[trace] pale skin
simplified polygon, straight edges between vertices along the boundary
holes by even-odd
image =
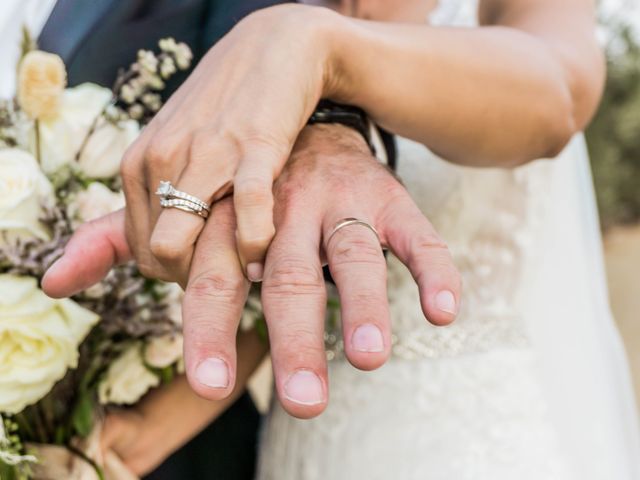
[[[408,268],[418,283],[424,315],[435,325],[450,324],[456,313],[438,308],[438,293],[449,288],[459,298],[460,280],[446,247],[399,182],[372,156],[360,134],[339,124],[307,127],[300,135],[290,159],[274,187],[277,233],[267,255],[262,298],[269,329],[277,395],[290,414],[306,419],[323,411],[328,401],[327,370],[323,338],[326,297],[321,265],[327,261],[341,295],[344,338],[354,339],[345,345],[347,356],[356,367],[367,370],[380,366],[390,354],[389,309],[386,298],[386,267],[379,241],[367,228],[351,227],[328,239],[325,232],[349,211],[378,225],[380,238]],[[238,360],[236,367],[234,346],[238,321],[249,287],[236,254],[235,217],[230,198],[217,202],[197,245],[189,280],[184,298],[183,317],[191,319],[185,326],[185,361],[187,370],[199,359],[221,351],[236,377],[224,388],[208,386],[192,379],[171,384],[165,393],[156,393],[134,410],[108,415],[103,446],[115,450],[136,473],[145,473],[224,410],[243,387],[267,347],[242,334],[237,342]],[[47,275],[42,285],[47,292],[75,291],[91,284],[115,264],[130,259],[132,254],[126,242],[123,211],[87,224],[79,230],[67,246],[67,263],[62,269]],[[212,330],[209,325],[213,312],[225,320],[221,325],[230,325],[229,330]],[[379,345],[367,345],[372,327],[379,332]],[[291,381],[303,371],[306,391]],[[153,450],[159,432],[163,433],[163,445]],[[221,399],[211,402],[197,397],[193,389],[202,397]],[[359,178],[358,188],[350,187],[353,178]],[[357,335],[362,327],[370,334]]]
[[[182,190],[211,201],[232,189],[237,222],[238,249],[243,269],[252,280],[264,276],[264,255],[275,233],[272,184],[280,174],[298,136],[319,97],[326,97],[363,107],[379,124],[398,134],[418,140],[451,161],[474,166],[510,167],[556,153],[587,123],[597,104],[603,81],[603,65],[594,34],[594,8],[592,0],[482,0],[479,13],[483,27],[458,29],[351,19],[327,9],[301,5],[284,5],[256,12],[238,24],[230,34],[213,47],[181,89],[171,99],[125,156],[122,171],[128,205],[126,214],[128,242],[142,272],[153,278],[187,279],[196,243],[205,224],[199,217],[176,210],[162,209],[153,193],[161,180],[171,180]],[[363,16],[384,20],[384,1],[357,2]],[[235,319],[208,319],[211,332],[230,332]],[[187,365],[187,375],[195,386],[200,357]],[[406,2],[407,19],[413,15],[418,2]],[[212,398],[224,396],[229,389],[206,393]],[[187,358],[199,357],[191,348],[187,337]],[[228,361],[228,377],[233,379],[233,361]],[[220,353],[212,357],[228,357],[220,344]],[[188,333],[192,319],[185,318]]]
[[[419,141],[451,162],[474,166],[511,167],[558,153],[574,134],[585,126],[597,105],[603,82],[603,62],[594,37],[594,6],[592,0],[481,0],[479,14],[482,27],[469,29],[433,28],[424,25],[386,24],[385,2],[360,0],[355,10],[343,11],[372,19],[367,21],[345,18],[327,10],[304,6],[280,6],[255,13],[241,23],[206,56],[192,76],[158,116],[127,155],[123,168],[128,203],[128,240],[143,271],[153,277],[187,280],[194,249],[204,225],[201,220],[170,209],[161,212],[152,194],[160,180],[170,179],[181,189],[208,200],[215,200],[233,190],[241,268],[253,279],[269,276],[269,257],[264,257],[276,231],[272,183],[281,174],[298,135],[318,98],[325,97],[363,107],[377,123],[398,134]],[[273,351],[278,391],[286,409],[297,416],[313,416],[325,407],[289,404],[282,396],[287,370],[277,371],[294,358],[303,359],[296,368],[315,370],[326,387],[323,371],[300,349],[277,362],[278,351]],[[232,357],[233,343],[213,344],[207,351],[187,347],[187,375],[198,393],[214,400],[226,397],[233,388],[203,389],[196,379],[197,364],[206,356]],[[208,328],[215,332],[231,332],[234,319],[208,319]],[[270,332],[272,343],[286,342],[287,329]],[[185,335],[204,330],[188,326],[204,323],[185,317]],[[380,358],[364,355],[372,364],[352,363],[363,368],[379,366]],[[422,12],[417,2],[406,2],[407,12]],[[320,346],[319,331],[307,328],[315,339],[308,343]],[[295,316],[304,319],[313,308],[309,305]],[[401,16],[394,20],[419,22],[413,15]],[[230,362],[230,377],[239,378]]]

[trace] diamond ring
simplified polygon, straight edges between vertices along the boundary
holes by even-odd
[[[208,217],[210,211],[210,207],[207,203],[196,197],[185,192],[178,190],[172,185],[170,181],[161,181],[159,186],[155,194],[160,197],[160,205],[164,208],[175,208],[192,213],[196,214],[204,218]]]

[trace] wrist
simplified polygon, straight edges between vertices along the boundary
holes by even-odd
[[[318,124],[314,125],[307,125],[300,134],[293,150],[292,156],[313,152],[314,155],[333,155],[345,153],[359,154],[369,156],[373,158],[369,146],[361,134],[349,127],[339,124]]]
[[[315,22],[314,44],[323,45],[323,50],[320,58],[323,72],[321,98],[329,99],[339,102],[348,103],[350,85],[349,76],[349,59],[344,56],[345,47],[354,33],[354,25],[353,20],[332,10],[324,8],[314,8]]]

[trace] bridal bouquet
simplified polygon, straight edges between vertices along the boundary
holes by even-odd
[[[112,91],[89,83],[66,89],[66,69],[60,57],[36,49],[25,33],[16,97],[0,102],[0,479],[103,478],[108,459],[99,458],[98,439],[101,415],[106,405],[133,405],[151,388],[168,381],[181,370],[182,340],[180,333],[180,290],[175,286],[143,278],[131,264],[116,268],[101,283],[70,299],[56,300],[47,297],[38,286],[45,271],[59,256],[73,231],[83,223],[123,207],[124,199],[118,176],[120,159],[141,128],[161,108],[161,93],[172,74],[189,67],[192,55],[188,47],[171,39],[161,40],[158,52],[140,51],[136,62],[120,73]]]

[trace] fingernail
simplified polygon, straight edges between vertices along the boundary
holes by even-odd
[[[262,264],[257,262],[247,264],[247,273],[248,279],[252,282],[260,282],[262,281],[264,269]]]
[[[54,263],[49,266],[45,273],[45,276],[48,275],[54,274],[56,270],[58,270],[65,260],[65,256],[61,256],[63,257],[58,258]]]
[[[218,358],[208,358],[201,362],[196,369],[196,377],[201,384],[213,388],[226,388],[229,384],[229,375],[228,368],[225,362]]]
[[[444,312],[451,314],[456,314],[456,303],[455,298],[452,292],[445,290],[438,292],[435,298],[435,304],[438,309]]]
[[[357,351],[362,352],[370,352],[368,353],[381,352],[384,350],[384,343],[382,334],[379,328],[372,324],[363,324],[356,329],[353,334],[351,340],[353,348]]]
[[[313,372],[306,370],[300,370],[293,374],[286,383],[284,388],[286,397],[293,402],[304,405],[316,405],[324,402],[324,395],[322,383],[319,377]]]

